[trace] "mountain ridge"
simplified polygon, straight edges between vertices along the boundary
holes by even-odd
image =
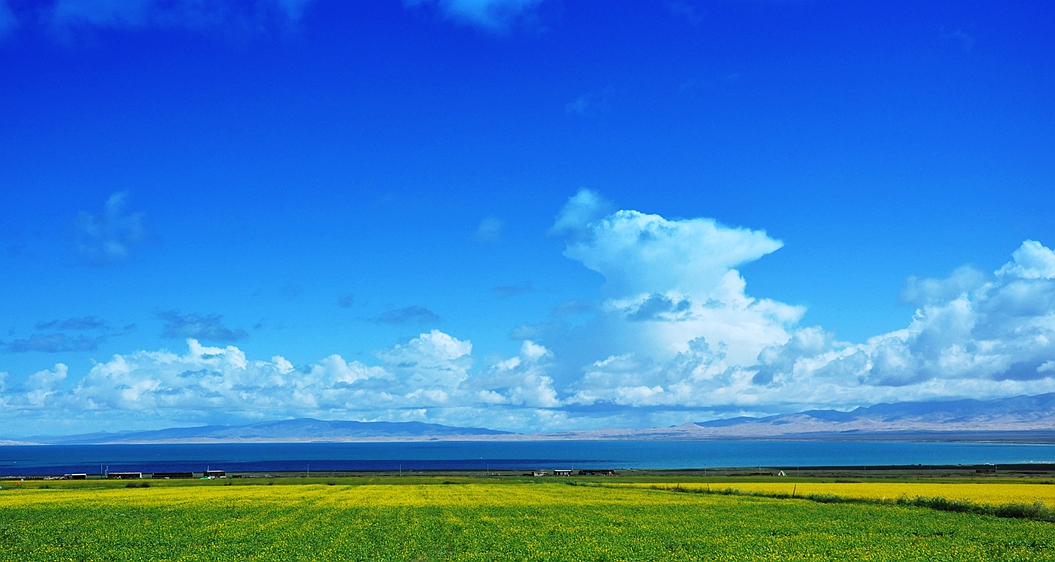
[[[685,423],[677,426],[635,429],[615,428],[538,433],[517,433],[477,427],[459,427],[421,422],[364,422],[303,418],[259,422],[235,426],[213,425],[141,431],[101,432],[78,435],[37,437],[18,440],[0,439],[0,444],[86,444],[288,442],[429,441],[484,440],[497,441],[530,440],[702,440],[751,439],[914,440],[1055,442],[1055,393],[994,399],[884,403],[847,410],[808,410],[787,414],[758,417],[740,417]]]
[[[510,433],[486,428],[458,427],[414,421],[408,422],[369,422],[298,418],[289,420],[267,421],[235,426],[215,425],[170,428],[143,431],[101,432],[80,435],[35,437],[23,441],[47,444],[124,444],[149,443],[303,442],[355,441],[364,440],[448,438],[503,435]]]

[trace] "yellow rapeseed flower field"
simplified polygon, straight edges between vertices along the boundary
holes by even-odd
[[[895,505],[824,504],[794,499],[675,493],[633,486],[624,487],[571,485],[555,480],[545,482],[476,480],[450,484],[437,480],[402,483],[392,481],[357,484],[354,478],[332,484],[192,483],[188,485],[159,483],[148,488],[111,488],[95,483],[55,485],[52,489],[15,489],[6,485],[0,493],[0,561],[42,560],[185,561],[349,560],[354,561],[733,561],[806,560],[944,561],[967,560],[1018,561],[1055,560],[1055,525],[1046,522],[1000,518]]]
[[[1022,482],[948,483],[939,481],[928,482],[775,482],[716,481],[707,483],[638,483],[637,486],[717,491],[731,489],[747,493],[755,493],[806,496],[811,495],[833,495],[847,498],[889,500],[923,498],[942,498],[954,501],[965,501],[982,505],[1001,505],[1017,503],[1032,504],[1039,501],[1049,507],[1055,507],[1055,484],[1046,484]]]

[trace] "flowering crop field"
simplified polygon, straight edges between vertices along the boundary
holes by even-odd
[[[673,493],[639,487],[572,486],[556,481],[535,483],[474,480],[444,483],[440,479],[415,483],[244,485],[155,485],[149,488],[108,488],[90,485],[62,485],[52,489],[9,489],[0,490],[0,560],[550,560],[554,561],[761,560],[1055,560],[1055,524],[889,505],[833,504],[755,497]]]
[[[966,501],[978,504],[999,505],[1014,503],[1030,504],[1040,502],[1055,509],[1055,483],[1033,483],[1028,481],[952,483],[939,481],[925,482],[893,482],[881,481],[859,482],[780,482],[716,481],[711,482],[665,483],[637,483],[632,485],[647,487],[678,488],[685,490],[710,490],[717,491],[729,489],[747,493],[755,493],[806,496],[811,494],[820,495],[834,495],[847,498],[889,500],[939,497],[955,501]]]

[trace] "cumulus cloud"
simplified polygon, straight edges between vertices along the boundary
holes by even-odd
[[[419,324],[423,324],[439,322],[442,319],[436,314],[427,308],[420,306],[415,305],[407,307],[386,311],[371,321],[378,323],[398,325],[415,323]]]
[[[1013,261],[1006,264],[996,272],[997,276],[1003,278],[1018,278],[1034,280],[1055,278],[1055,253],[1038,242],[1031,240],[1026,240],[1012,255]]]
[[[566,256],[603,275],[605,282],[595,320],[574,327],[560,321],[520,325],[511,336],[542,342],[556,354],[550,373],[565,404],[593,408],[671,408],[787,411],[802,407],[862,405],[879,402],[961,397],[991,397],[1055,391],[1055,252],[1035,241],[1025,241],[1007,264],[990,274],[966,265],[943,279],[909,278],[900,298],[919,307],[909,327],[856,343],[842,342],[821,327],[797,327],[803,308],[749,296],[737,267],[775,251],[783,245],[762,231],[728,227],[704,218],[672,220],[627,209],[600,215],[604,199],[586,189],[570,199],[551,231],[567,236]]]
[[[220,342],[232,342],[247,338],[249,334],[241,329],[231,329],[222,324],[222,316],[218,314],[205,315],[191,314],[182,315],[177,311],[163,311],[156,314],[157,317],[165,322],[162,331],[162,337],[176,339],[192,338]]]
[[[405,4],[410,7],[420,7],[427,6],[439,8],[448,18],[494,30],[502,30],[534,7],[542,2],[542,0],[405,0]]]
[[[119,416],[121,411],[152,412],[167,419],[213,411],[240,413],[251,417],[253,412],[268,412],[274,415],[338,407],[355,394],[352,385],[384,374],[383,370],[356,362],[347,363],[336,355],[297,372],[291,363],[278,355],[266,361],[250,360],[236,347],[207,347],[190,338],[187,342],[187,352],[181,355],[167,351],[145,351],[113,356],[109,361],[97,364],[71,389],[62,392],[52,381],[65,377],[66,367],[58,364],[52,376],[44,372],[35,375],[16,393],[8,393],[8,403],[26,403],[58,409],[107,413]]]
[[[520,407],[545,408],[557,408],[563,404],[554,387],[552,378],[547,375],[547,363],[554,357],[548,349],[531,341],[523,341],[519,355],[492,365],[488,371],[471,381],[470,389],[475,390],[478,401],[493,405],[510,405]]]
[[[748,297],[745,282],[736,268],[778,250],[783,244],[762,231],[729,227],[707,218],[672,220],[631,210],[609,211],[613,206],[596,192],[583,189],[571,198],[559,214],[550,232],[566,237],[567,244],[564,255],[601,274],[605,280],[597,320],[549,339],[545,332],[556,333],[552,328],[533,335],[555,351],[561,360],[574,353],[572,370],[561,375],[566,382],[578,375],[574,370],[612,356],[629,355],[662,363],[690,350],[690,342],[702,337],[711,345],[723,347],[726,359],[737,365],[751,365],[764,347],[785,343],[789,331],[805,310],[771,300]]]
[[[1055,391],[1055,372],[1049,367],[1055,359],[1055,252],[1039,243],[1028,239],[1012,255],[1012,260],[988,276],[972,268],[960,268],[944,279],[909,279],[906,291],[921,305],[907,328],[872,337],[860,345],[837,341],[820,327],[799,329],[787,344],[766,349],[759,357],[759,368],[753,380],[759,388],[746,390],[761,397],[777,393],[796,402],[819,404],[854,403],[945,397],[991,397]]]
[[[843,342],[819,326],[795,327],[796,312],[785,305],[754,299],[721,283],[680,282],[677,274],[659,288],[635,277],[626,287],[645,287],[644,293],[609,296],[596,310],[596,319],[574,327],[559,321],[523,330],[519,352],[512,357],[476,360],[471,342],[434,329],[377,352],[375,366],[333,355],[299,368],[280,356],[255,361],[235,346],[209,347],[189,338],[186,352],[138,351],[95,364],[85,376],[71,384],[65,364],[34,373],[20,383],[10,375],[0,376],[0,401],[8,417],[61,412],[112,419],[136,415],[182,421],[289,416],[377,420],[415,420],[519,430],[678,423],[725,412],[778,412],[814,407],[841,407],[881,402],[966,397],[981,398],[1055,392],[1055,272],[1050,269],[1055,253],[1036,241],[1025,241],[1006,265],[980,278],[976,270],[958,269],[945,279],[910,279],[919,307],[908,327],[855,343]],[[615,213],[595,222],[594,230],[614,219]],[[757,243],[758,233],[744,231],[743,238]],[[584,348],[595,355],[591,360],[573,350]],[[647,249],[656,239],[645,236],[640,243]],[[729,251],[713,252],[730,264]]]
[[[221,317],[163,312],[164,336],[188,338],[186,354],[150,350],[111,357],[71,384],[64,364],[32,375],[20,384],[12,375],[0,377],[0,402],[7,412],[38,411],[98,412],[206,419],[209,415],[334,417],[373,420],[417,420],[518,430],[681,423],[725,412],[777,413],[807,408],[865,405],[879,402],[969,397],[982,398],[1055,392],[1055,252],[1037,241],[1027,240],[994,272],[965,265],[941,279],[908,277],[900,298],[918,308],[907,327],[857,342],[844,342],[820,326],[799,326],[803,308],[749,295],[740,267],[780,249],[783,243],[760,230],[727,226],[708,218],[673,219],[632,210],[617,210],[595,191],[581,190],[559,212],[550,233],[566,240],[564,255],[604,277],[596,303],[565,301],[543,322],[516,326],[510,335],[521,346],[514,357],[474,357],[471,342],[435,329],[376,352],[374,366],[335,354],[299,368],[280,356],[255,361],[235,346],[205,347],[199,340],[234,342],[247,334],[224,326]],[[387,311],[373,321],[394,324],[439,321],[437,315],[422,306]],[[47,335],[2,345],[7,351],[80,346],[75,338],[49,340]],[[41,324],[69,330],[102,322],[90,317]]]
[[[378,353],[378,357],[383,361],[387,369],[398,375],[409,384],[413,392],[437,392],[434,397],[445,397],[445,391],[456,387],[467,378],[468,369],[472,364],[471,356],[472,346],[471,342],[459,340],[438,330],[433,330],[403,344],[399,344]]]
[[[53,369],[38,371],[29,377],[23,389],[25,393],[21,396],[22,400],[16,400],[15,403],[32,408],[46,407],[49,403],[52,396],[59,395],[62,391],[61,386],[68,374],[68,366],[58,363]]]
[[[296,20],[300,18],[305,8],[313,0],[250,0],[246,2],[226,0],[124,0],[117,2],[106,0],[58,0],[50,12],[50,20],[55,27],[83,26],[88,25],[98,27],[135,28],[156,26],[163,27],[189,27],[196,28],[235,24],[246,26],[258,25],[271,19]]]
[[[591,406],[611,405],[632,408],[649,408],[660,407],[713,409],[737,403],[737,389],[744,385],[744,374],[738,366],[730,366],[726,361],[725,346],[720,344],[713,349],[703,337],[688,341],[687,349],[666,362],[656,360],[649,356],[631,352],[612,356],[593,362],[585,367],[583,376],[570,387],[576,392],[567,401],[572,404]]]
[[[75,221],[74,225],[76,230],[75,247],[85,261],[92,264],[102,265],[127,261],[132,255],[134,248],[147,239],[150,233],[145,226],[143,213],[126,213],[124,209],[128,196],[128,191],[116,192],[108,198],[102,213],[94,215],[82,212]]]
[[[550,342],[558,359],[575,348],[591,345],[602,354],[592,359],[579,356],[576,375],[557,387],[565,405],[611,412],[645,412],[686,409],[770,413],[820,407],[838,408],[884,402],[961,398],[987,398],[1055,392],[1055,252],[1036,241],[1027,240],[1012,255],[1011,261],[990,274],[965,265],[942,279],[908,278],[902,298],[919,306],[907,328],[875,336],[860,343],[844,342],[819,326],[797,327],[798,314],[787,305],[749,298],[741,290],[726,291],[720,281],[730,273],[705,267],[685,284],[679,271],[694,271],[693,267],[663,268],[673,272],[663,293],[661,281],[631,274],[605,302],[598,322],[576,327],[547,325],[520,332]],[[736,256],[754,256],[773,246],[746,232],[740,244],[725,244],[706,259],[723,264],[736,263]],[[698,314],[713,314],[707,322],[695,323]],[[632,244],[647,248],[654,238]],[[745,253],[723,249],[756,247]],[[696,304],[708,293],[708,306]],[[620,212],[594,224],[615,220]],[[633,264],[638,258],[631,256],[622,263]]]
[[[106,362],[97,363],[76,384],[66,384],[68,368],[62,364],[29,376],[23,384],[10,385],[7,375],[0,376],[0,399],[7,415],[24,415],[27,410],[61,412],[117,419],[147,415],[163,420],[209,419],[219,415],[226,419],[251,419],[263,416],[308,416],[391,421],[416,419],[455,424],[518,427],[548,419],[560,419],[541,411],[561,405],[551,381],[544,373],[545,363],[553,357],[547,349],[531,342],[524,342],[517,357],[503,359],[478,374],[473,375],[472,343],[435,330],[376,353],[380,365],[371,366],[333,354],[315,363],[298,368],[280,355],[267,360],[253,360],[236,346],[210,347],[188,338],[184,354],[164,350],[115,355]]]
[[[909,304],[922,305],[938,302],[945,302],[962,295],[966,295],[985,285],[986,279],[986,273],[966,264],[955,270],[949,277],[942,279],[925,278],[921,279],[911,275],[907,280],[906,285],[900,295],[901,301]]]
[[[783,244],[760,231],[726,227],[711,219],[668,220],[658,216],[623,209],[598,220],[574,226],[590,234],[569,244],[563,254],[604,275],[609,293],[640,293],[676,289],[691,294],[709,294],[717,290],[736,292],[734,267],[753,261],[779,249]],[[585,205],[573,200],[559,218],[555,227],[572,228],[574,217],[590,212],[595,204]]]

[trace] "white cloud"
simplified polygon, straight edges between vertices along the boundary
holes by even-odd
[[[581,192],[566,205],[553,230],[570,234],[565,255],[604,275],[605,282],[598,320],[580,327],[529,326],[516,332],[532,335],[554,349],[559,364],[571,356],[560,373],[558,388],[568,393],[563,403],[596,408],[742,408],[783,411],[804,407],[840,407],[890,401],[962,397],[991,397],[1055,391],[1055,252],[1032,240],[1014,252],[1012,261],[991,275],[965,265],[944,279],[908,279],[901,299],[921,306],[908,327],[855,344],[838,341],[821,327],[796,327],[804,309],[746,295],[745,281],[735,268],[777,250],[782,244],[760,231],[726,227],[706,218],[671,220],[626,209],[597,218],[597,193]]]
[[[153,426],[201,422],[226,423],[276,417],[311,417],[394,421],[417,420],[465,425],[521,429],[557,419],[542,411],[560,406],[560,401],[545,370],[552,355],[545,347],[525,341],[517,357],[501,360],[480,373],[470,375],[472,344],[435,330],[376,353],[382,364],[374,367],[334,355],[298,369],[280,355],[267,360],[253,360],[236,346],[210,347],[189,338],[184,354],[164,350],[115,355],[105,362],[95,364],[79,381],[63,389],[69,369],[63,364],[31,375],[22,385],[10,386],[7,374],[0,374],[0,403],[5,407],[0,416],[8,429],[46,418],[54,425],[59,419],[82,419],[91,424],[73,428],[81,432],[104,423],[120,425],[124,420],[149,420]]]
[[[61,384],[68,376],[68,367],[61,363],[55,365],[54,369],[40,371],[30,376],[25,386],[25,404],[30,407],[41,407],[46,405],[49,397],[58,394],[61,390]]]
[[[521,407],[542,408],[556,408],[562,404],[554,387],[552,378],[547,375],[547,364],[552,358],[552,353],[546,348],[531,341],[523,341],[519,355],[496,363],[485,373],[473,377],[465,387],[470,391],[476,390],[479,400],[491,404],[503,404]]]
[[[782,242],[768,237],[764,231],[725,227],[711,219],[666,220],[662,217],[623,209],[586,225],[589,237],[569,243],[564,255],[602,274],[606,280],[606,288],[610,293],[625,294],[655,293],[676,290],[692,295],[707,295],[720,291],[724,297],[735,298],[739,283],[729,278],[735,267],[755,260],[782,247]]]
[[[434,388],[455,388],[466,379],[468,371],[472,364],[472,342],[459,340],[438,330],[433,330],[415,338],[404,344],[396,345],[377,354],[379,359],[384,362],[386,369],[400,376],[405,380],[408,387],[414,390]]]
[[[405,0],[405,5],[413,7],[428,5],[439,7],[448,17],[468,23],[495,30],[504,28],[543,0]]]
[[[569,354],[575,355],[559,377],[562,383],[579,398],[607,396],[613,385],[587,366],[583,380],[577,380],[582,366],[616,356],[630,356],[659,373],[662,365],[692,350],[692,342],[698,340],[721,350],[724,366],[753,364],[759,352],[769,346],[783,344],[789,337],[788,329],[804,314],[803,308],[748,296],[744,279],[735,268],[779,249],[783,244],[762,231],[727,227],[707,218],[672,220],[631,210],[606,213],[611,205],[595,192],[582,190],[563,208],[550,232],[564,234],[568,239],[564,255],[603,275],[605,282],[597,320],[566,333],[549,331],[557,337],[538,335],[547,346],[551,343],[563,363]],[[637,378],[650,379],[652,371],[640,367],[635,371]],[[648,383],[649,395],[655,397],[655,384]]]
[[[1012,255],[1013,261],[1006,264],[995,273],[999,277],[1014,277],[1026,279],[1050,279],[1055,278],[1055,253],[1038,242],[1031,240],[1026,240]]]
[[[365,390],[371,380],[392,378],[383,368],[345,361],[335,354],[298,372],[290,362],[278,355],[267,361],[251,360],[237,347],[209,347],[189,338],[186,353],[178,354],[168,351],[140,351],[124,355],[115,355],[108,361],[96,364],[68,392],[59,388],[69,369],[60,363],[53,369],[33,374],[22,387],[6,389],[8,407],[107,413],[120,418],[122,412],[148,413],[163,420],[202,419],[215,413],[248,419],[259,417],[317,413],[332,409],[357,410],[377,407],[373,402],[385,393]],[[368,392],[374,394],[368,399],[362,399]]]
[[[945,302],[961,296],[965,296],[985,286],[987,274],[971,266],[967,265],[957,269],[948,277],[944,279],[937,279],[929,278],[921,279],[911,276],[907,279],[905,288],[901,291],[901,298],[903,302],[920,305],[936,302]]]
[[[377,352],[374,366],[333,354],[309,365],[295,366],[281,356],[257,361],[235,346],[209,347],[189,338],[186,352],[138,351],[95,364],[81,379],[68,380],[65,364],[37,372],[20,384],[11,376],[0,374],[0,418],[7,422],[48,415],[69,419],[96,414],[107,419],[146,417],[181,423],[206,420],[222,422],[287,416],[401,421],[412,420],[516,430],[535,430],[679,423],[723,412],[778,412],[813,407],[843,407],[881,402],[962,397],[984,398],[1055,391],[1055,252],[1036,241],[1026,240],[1007,263],[990,274],[965,265],[942,279],[909,278],[901,297],[919,307],[908,326],[858,343],[840,341],[820,326],[798,326],[803,308],[748,295],[746,282],[737,268],[778,250],[783,243],[758,230],[728,227],[707,218],[671,219],[631,210],[614,211],[598,193],[583,189],[569,200],[550,231],[566,238],[565,256],[604,276],[600,304],[571,308],[593,312],[576,323],[560,314],[549,323],[516,328],[523,340],[516,356],[478,361],[471,342],[434,329]],[[184,324],[221,329],[219,318],[173,316]]]
[[[962,268],[945,279],[909,280],[908,290],[921,304],[908,328],[876,336],[859,345],[836,341],[820,328],[799,329],[788,344],[767,349],[760,355],[760,368],[754,379],[758,386],[747,391],[761,397],[778,393],[789,402],[817,404],[873,403],[884,400],[907,400],[943,397],[991,397],[1055,391],[1055,362],[1055,252],[1034,241],[1027,241],[1011,255],[1013,259],[990,276]]]

